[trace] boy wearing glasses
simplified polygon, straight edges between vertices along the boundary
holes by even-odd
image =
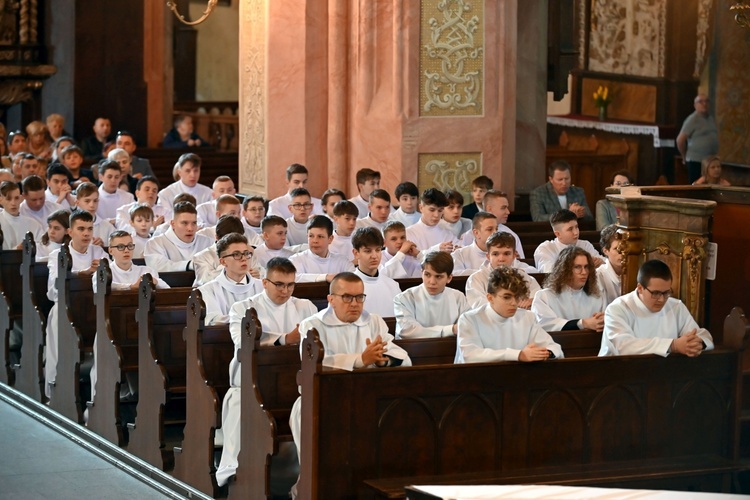
[[[292,192],[298,188],[306,188],[308,180],[308,169],[303,165],[295,163],[286,168],[286,181],[287,193],[270,201],[268,207],[268,215],[277,215],[287,219],[293,215],[293,211],[288,207],[292,203]],[[323,213],[320,199],[316,198],[311,198],[313,205],[312,213],[318,215]]]
[[[193,286],[196,287],[208,283],[217,277],[224,269],[217,252],[217,244],[220,239],[231,233],[243,234],[243,228],[239,219],[231,214],[222,215],[214,229],[214,244],[207,248],[195,254],[193,258],[193,265],[196,277]],[[256,272],[254,274],[251,267],[250,273],[255,277],[260,277]]]
[[[235,346],[235,355],[230,364],[230,387],[223,401],[222,416],[222,427],[224,434],[224,444],[220,463],[216,473],[216,478],[219,485],[223,485],[236,472],[240,440],[240,388],[241,374],[238,353],[242,342],[241,329],[242,321],[248,309],[255,308],[262,326],[261,345],[268,346],[292,345],[300,343],[299,325],[304,319],[312,316],[318,311],[310,300],[292,297],[295,283],[296,268],[287,258],[276,257],[269,260],[267,266],[267,276],[263,281],[264,292],[234,304],[230,311],[230,330]]]
[[[305,188],[296,188],[291,193],[291,203],[287,206],[292,215],[286,219],[287,225],[287,245],[291,246],[303,244],[307,241],[307,225],[313,210],[313,205],[310,194]]]
[[[245,230],[245,234],[248,238],[250,240],[253,233],[262,238],[262,232],[261,223],[266,213],[265,201],[262,196],[255,195],[245,198],[242,207],[242,216],[241,220]]]
[[[256,280],[249,274],[250,264],[253,252],[244,235],[236,233],[230,233],[220,239],[216,244],[216,252],[224,269],[218,276],[211,281],[199,287],[206,307],[205,325],[229,323],[229,310],[235,302],[244,300],[261,292],[262,288],[260,280]]]
[[[700,328],[682,301],[672,297],[672,276],[670,268],[663,262],[658,260],[649,260],[643,264],[639,270],[637,278],[638,283],[635,290],[616,299],[605,311],[605,324],[599,356],[646,354],[655,354],[665,357],[674,352],[695,358],[704,350],[710,350],[714,348],[712,336],[706,329]]]
[[[313,282],[326,281],[331,282],[335,275],[343,271],[354,272],[354,267],[349,258],[329,251],[329,246],[333,239],[333,223],[324,215],[315,215],[307,225],[307,235],[308,249],[294,255],[290,259],[297,269],[297,282]]]

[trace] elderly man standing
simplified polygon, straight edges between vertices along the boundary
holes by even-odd
[[[593,215],[587,204],[585,194],[582,188],[571,186],[571,167],[569,163],[559,159],[548,166],[548,182],[534,189],[530,194],[530,208],[533,221],[549,221],[550,217],[561,209],[567,209],[576,214],[579,219],[593,220]]]
[[[676,140],[677,147],[688,170],[688,183],[692,183],[701,177],[701,161],[709,156],[718,154],[719,147],[718,136],[718,131],[713,117],[709,115],[709,109],[710,99],[704,94],[698,94],[694,100],[695,111],[686,118]]]

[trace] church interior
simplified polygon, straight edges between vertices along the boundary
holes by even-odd
[[[713,338],[716,348],[694,359],[679,354],[598,358],[603,333],[581,327],[550,333],[567,355],[548,363],[488,363],[455,367],[456,338],[398,340],[415,367],[347,372],[326,368],[322,341],[309,333],[300,346],[262,344],[263,323],[250,308],[237,331],[206,322],[207,304],[195,286],[193,268],[158,272],[172,288],[162,291],[145,278],[127,291],[115,291],[110,262],[82,278],[63,244],[56,281],[49,281],[48,266],[37,262],[39,242],[25,229],[14,246],[0,249],[0,428],[0,470],[0,492],[56,497],[54,476],[26,489],[48,442],[50,462],[77,454],[58,443],[73,441],[102,462],[84,457],[62,480],[81,492],[87,476],[124,474],[110,483],[92,481],[105,497],[241,498],[321,498],[451,498],[449,493],[419,491],[414,485],[496,485],[499,499],[509,484],[591,488],[592,499],[596,488],[664,490],[750,495],[750,321],[744,315],[750,305],[750,1],[719,0],[0,0],[0,154],[6,174],[22,186],[22,158],[33,152],[43,181],[68,148],[56,150],[60,138],[68,135],[94,177],[122,137],[130,137],[134,189],[137,181],[135,158],[145,159],[159,187],[179,182],[185,152],[199,155],[200,182],[210,191],[219,177],[235,185],[237,198],[270,200],[292,194],[288,166],[304,164],[311,201],[336,188],[344,201],[362,192],[357,172],[371,168],[390,197],[407,181],[423,194],[431,189],[457,194],[471,206],[477,181],[485,175],[508,202],[507,226],[524,245],[517,259],[534,265],[535,248],[558,233],[535,214],[535,190],[551,184],[561,162],[592,213],[577,220],[581,238],[603,252],[598,210],[603,199],[615,214],[615,250],[621,257],[619,295],[641,290],[639,268],[652,258],[668,264],[672,295]],[[236,475],[222,485],[216,475],[223,444],[222,400],[235,385],[226,375],[231,361],[242,364],[242,426]],[[52,304],[62,310],[57,381],[44,381],[45,333]],[[326,281],[297,284],[292,294],[324,310],[333,295]],[[313,398],[302,406],[303,442],[298,461],[289,421],[299,389]],[[698,140],[687,125],[696,115],[711,125],[709,151],[698,158]],[[465,292],[470,277],[456,274],[446,287]],[[396,279],[402,291],[423,284],[421,276]],[[21,134],[28,145],[14,157],[13,136]],[[98,381],[84,375],[95,351]],[[134,379],[139,388],[136,398],[120,397]],[[549,272],[528,274],[544,285]],[[719,164],[719,175],[710,174],[711,157]],[[396,318],[383,317],[395,333]],[[8,459],[17,446],[21,462]],[[25,432],[43,439],[26,443]],[[3,227],[0,242],[12,238]]]

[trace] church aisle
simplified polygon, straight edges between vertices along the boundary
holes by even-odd
[[[101,499],[168,498],[110,463],[90,452],[4,401],[0,401],[0,495],[0,499],[43,499],[48,498],[63,499],[96,498]]]

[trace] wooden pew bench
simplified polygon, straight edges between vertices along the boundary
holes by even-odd
[[[20,272],[23,257],[22,250],[0,250],[0,336],[0,365],[0,382],[11,386],[15,386],[15,374],[10,365],[15,364],[20,356],[20,346],[11,346],[11,336],[13,330],[20,331],[22,322],[22,283]],[[2,247],[2,233],[0,233],[0,247]]]
[[[311,331],[302,347],[302,428],[300,497],[305,498],[365,498],[393,493],[393,480],[400,478],[401,488],[410,484],[425,484],[422,479],[452,474],[451,483],[459,476],[490,476],[495,484],[536,482],[542,477],[555,484],[549,468],[566,484],[592,484],[677,489],[698,485],[706,489],[728,491],[736,472],[748,468],[737,461],[741,360],[742,351],[750,340],[750,326],[739,310],[734,312],[742,321],[728,320],[724,333],[725,345],[694,359],[681,356],[630,356],[599,358],[571,358],[536,364],[510,363],[409,367],[349,372],[322,367],[323,347]]]

